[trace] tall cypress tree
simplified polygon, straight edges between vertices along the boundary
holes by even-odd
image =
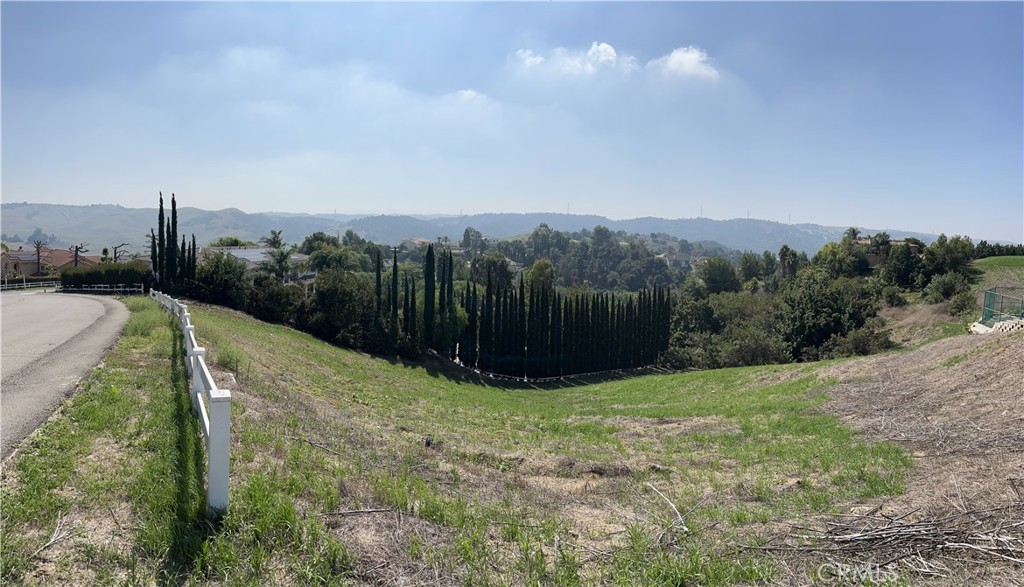
[[[425,256],[424,265],[424,343],[429,348],[433,348],[435,340],[435,289],[436,285],[435,276],[435,269],[436,269],[434,248],[430,243]]]
[[[447,316],[449,309],[449,303],[447,283],[448,281],[448,257],[442,250],[438,267],[438,281],[439,285],[438,300],[438,316],[440,328],[443,328],[447,321]]]
[[[523,274],[520,274],[520,279],[517,309],[516,316],[517,322],[516,326],[515,351],[517,374],[518,377],[525,377],[526,342],[526,304],[525,287]]]
[[[171,207],[171,215],[167,238],[167,251],[168,259],[166,269],[168,274],[167,284],[174,285],[178,283],[178,275],[179,263],[177,245],[177,220],[176,197],[172,192]]]
[[[378,324],[382,318],[382,298],[383,294],[382,287],[382,255],[380,249],[377,247],[375,258],[375,269],[376,287],[375,291],[376,297],[375,314]]]
[[[499,286],[496,286],[495,292],[493,344],[493,370],[497,373],[505,373],[505,338],[507,334],[507,313],[505,305],[505,290]]]
[[[169,290],[172,290],[176,274],[176,258],[177,246],[175,241],[171,240],[172,231],[171,230],[171,219],[166,220],[166,227],[165,231],[167,238],[165,253],[165,260],[164,264],[165,274],[163,282]]]
[[[197,252],[196,239],[194,233],[192,234],[191,243],[190,268],[189,275],[190,279],[195,280],[196,276],[197,264]]]
[[[416,282],[414,278],[411,282],[411,295],[409,317],[409,325],[408,330],[410,339],[414,345],[418,344],[417,311]]]
[[[409,336],[410,311],[409,300],[410,295],[408,274],[403,275],[403,302],[402,325],[402,331],[404,335]]]
[[[476,283],[473,283],[471,292],[469,316],[468,320],[470,336],[469,337],[469,347],[467,355],[471,367],[476,366],[478,358],[478,323],[479,319],[478,308],[478,296]],[[469,283],[467,280],[467,287]]]
[[[151,241],[150,245],[151,259],[151,263],[152,269],[155,273],[159,273],[158,266],[158,258],[159,256],[157,246],[157,238],[153,229],[151,227]]]
[[[562,359],[564,352],[564,343],[562,339],[563,329],[563,307],[561,297],[556,290],[553,290],[552,311],[551,340],[551,373],[554,377],[563,375],[562,366]]]
[[[398,318],[398,272],[397,247],[393,249],[393,265],[392,272],[391,295],[391,329],[393,337],[397,337],[399,329]]]
[[[492,371],[492,365],[491,361],[493,346],[493,289],[491,272],[488,268],[484,296],[481,311],[481,321],[479,327],[479,354],[477,362],[479,368],[484,371]]]
[[[165,221],[164,204],[161,191],[160,193],[158,220],[157,262],[153,269],[157,272],[161,287],[166,287],[166,266]]]
[[[179,287],[183,284],[187,271],[187,248],[185,236],[182,234],[181,241],[181,245],[179,250],[178,257],[180,259],[181,267],[178,273],[177,280],[177,284]]]
[[[457,315],[455,308],[454,273],[455,268],[453,255],[450,248],[448,251],[447,288],[449,314],[449,318],[453,321]],[[454,361],[456,349],[456,337],[452,343],[449,350],[449,355]]]

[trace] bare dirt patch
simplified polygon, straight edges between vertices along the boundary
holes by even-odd
[[[873,356],[832,365],[819,370],[821,376],[839,380],[822,409],[836,415],[855,428],[863,439],[892,441],[910,452],[915,463],[904,494],[886,501],[870,500],[848,504],[849,513],[860,517],[865,530],[896,517],[906,524],[925,524],[938,519],[941,532],[953,532],[952,523],[963,524],[965,519],[981,532],[989,526],[1000,527],[986,517],[994,510],[1012,525],[999,534],[1024,548],[1024,427],[1024,333],[952,337],[906,352]],[[987,553],[972,547],[945,547],[926,556],[905,554],[899,561],[916,572],[915,584],[944,585],[1022,585],[1024,564],[1010,560],[1015,556]],[[899,556],[896,540],[888,547],[857,558],[857,564],[880,564]],[[818,520],[819,527],[824,528],[826,520]]]
[[[337,535],[344,537],[346,547],[355,558],[354,574],[362,583],[385,585],[411,585],[426,584],[443,586],[460,584],[460,576],[449,569],[439,568],[431,559],[431,551],[448,548],[451,543],[451,532],[443,527],[417,517],[403,514],[400,510],[356,514],[327,516],[326,525]]]
[[[660,439],[666,437],[676,437],[697,434],[734,434],[740,432],[740,428],[736,423],[724,418],[711,416],[686,418],[652,418],[617,416],[607,420],[607,422],[618,426],[622,429],[615,435],[624,441],[640,439]]]

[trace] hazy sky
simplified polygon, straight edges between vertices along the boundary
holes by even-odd
[[[2,200],[153,207],[158,190],[177,193],[181,206],[269,211],[361,213],[564,212],[602,214],[611,217],[742,217],[966,234],[978,239],[1024,241],[1024,3],[786,3],[528,4],[2,3]]]

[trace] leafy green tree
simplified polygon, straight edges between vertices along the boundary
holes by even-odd
[[[913,253],[909,245],[902,244],[891,247],[887,260],[881,270],[881,276],[884,282],[903,288],[908,288],[914,285],[922,267],[919,257]]]
[[[347,272],[335,269],[329,269],[316,275],[314,291],[309,309],[308,328],[310,332],[323,339],[339,343],[354,348],[374,350],[384,350],[376,348],[374,312],[373,284],[368,274]]]
[[[744,252],[740,259],[739,266],[739,272],[741,281],[745,282],[762,277],[762,266],[761,257],[751,252]]]
[[[775,275],[778,270],[778,261],[773,253],[767,250],[763,252],[761,262],[761,276],[766,278]]]
[[[812,360],[818,358],[820,347],[833,336],[842,336],[863,325],[868,318],[874,315],[875,309],[863,281],[846,278],[834,279],[823,271],[813,268],[799,274],[783,295],[780,329],[784,339],[790,346],[791,355],[800,360]]]
[[[870,237],[870,252],[875,253],[879,255],[883,264],[886,262],[890,254],[892,246],[890,235],[886,232],[882,231],[875,234]]]
[[[257,245],[254,242],[241,239],[235,236],[222,236],[210,243],[209,247],[252,247]]]
[[[800,265],[800,260],[797,252],[786,245],[782,245],[779,252],[779,262],[781,275],[784,277],[791,277],[795,276]]]
[[[317,249],[327,247],[334,248],[338,248],[341,244],[336,236],[327,234],[320,231],[308,235],[298,247],[298,252],[307,255],[313,254]]]
[[[347,247],[358,248],[362,248],[369,244],[370,244],[367,240],[361,237],[351,229],[348,229],[343,236],[341,244]]]
[[[554,288],[555,274],[554,267],[550,260],[543,258],[538,258],[525,275],[531,291],[535,290],[539,291]]]
[[[338,246],[322,245],[314,250],[306,262],[308,269],[315,271],[324,271],[328,269],[336,269],[346,271],[369,271],[370,261],[366,254]]]
[[[951,272],[960,273],[969,278],[973,276],[973,272],[969,270],[971,262],[974,258],[974,246],[969,238],[958,235],[948,238],[943,233],[924,250],[924,263],[923,272],[929,277]]]
[[[812,261],[813,264],[821,268],[832,277],[853,277],[864,275],[870,271],[866,256],[862,247],[857,245],[847,246],[841,243],[831,242],[823,246],[816,254]]]
[[[699,272],[701,278],[707,288],[707,291],[712,294],[727,291],[735,292],[740,290],[741,285],[734,267],[727,259],[717,257],[709,259],[700,267]]]
[[[196,272],[196,291],[192,293],[197,299],[214,304],[221,305],[236,309],[242,309],[248,296],[249,286],[246,277],[246,267],[244,262],[234,257],[219,251],[210,255],[204,255],[204,261],[198,265]]]
[[[474,257],[471,262],[470,274],[471,278],[474,282],[484,284],[489,274],[496,288],[501,289],[512,287],[512,272],[507,258],[501,253],[495,250],[482,255]]]
[[[487,243],[481,232],[471,227],[467,227],[464,232],[460,245],[462,248],[467,249],[475,253],[482,253],[486,251]]]

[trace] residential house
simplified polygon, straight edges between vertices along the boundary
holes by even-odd
[[[68,250],[43,247],[38,256],[34,248],[29,249],[19,246],[17,250],[5,251],[2,255],[2,262],[3,274],[12,277],[59,274],[63,270],[75,266],[75,256],[73,252]],[[78,253],[78,266],[89,266],[98,264],[102,258],[98,256],[91,256]]]

